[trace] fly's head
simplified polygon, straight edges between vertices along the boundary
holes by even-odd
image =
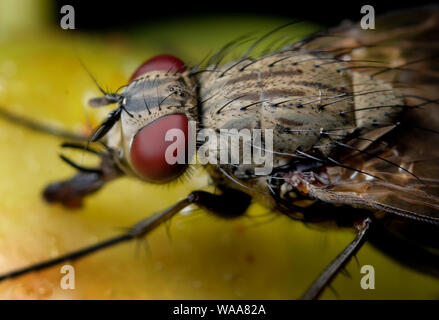
[[[146,181],[154,183],[167,183],[177,178],[186,170],[190,157],[188,150],[189,121],[197,121],[197,95],[195,83],[190,77],[183,62],[178,58],[167,55],[160,55],[148,60],[138,67],[120,94],[106,95],[102,98],[91,99],[90,105],[95,106],[107,104],[101,102],[105,100],[118,103],[118,107],[111,112],[94,134],[91,141],[101,140],[105,135],[109,146],[117,151],[117,161],[125,172]],[[171,163],[166,156],[167,149],[172,144],[178,150],[185,150],[185,163]],[[182,132],[184,139],[177,139],[169,138],[169,132]]]

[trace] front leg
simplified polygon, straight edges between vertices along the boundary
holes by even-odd
[[[138,222],[130,227],[127,232],[82,249],[68,253],[59,257],[52,259],[0,275],[0,281],[7,279],[15,278],[28,273],[41,270],[69,261],[73,261],[105,248],[130,240],[141,238],[171,218],[183,209],[193,204],[214,214],[223,217],[236,217],[244,214],[250,203],[250,197],[241,192],[224,188],[222,194],[218,195],[203,191],[194,191],[182,200],[164,210]]]
[[[73,144],[63,144],[63,147],[75,148],[91,152],[99,156],[102,160],[98,168],[87,168],[79,165],[62,155],[61,154],[61,159],[79,171],[75,176],[69,179],[53,183],[47,186],[43,192],[43,198],[50,203],[59,203],[66,207],[71,209],[81,207],[84,198],[89,195],[94,193],[101,189],[105,184],[123,175],[123,173],[114,161],[111,152],[104,153],[96,151],[87,147],[83,149],[85,146]]]
[[[97,168],[85,168],[76,164],[62,155],[61,158],[80,172],[76,175],[69,179],[53,183],[46,187],[43,192],[43,196],[46,201],[50,203],[59,203],[68,208],[77,208],[82,206],[83,198],[96,192],[103,187],[106,183],[123,175],[123,173],[116,164],[113,159],[111,150],[106,150],[109,152],[101,152],[94,150],[89,147],[89,142],[95,139],[103,133],[106,133],[117,118],[117,115],[109,118],[105,123],[98,128],[92,136],[84,135],[46,124],[14,113],[6,109],[0,107],[0,117],[13,123],[38,132],[65,139],[84,143],[85,144],[71,143],[64,143],[62,147],[74,148],[93,153],[101,158],[101,165]],[[108,103],[115,102],[116,96],[107,95],[99,100],[102,103]],[[98,100],[94,98],[93,104],[95,107]]]

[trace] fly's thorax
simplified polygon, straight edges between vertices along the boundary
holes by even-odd
[[[360,134],[364,136],[363,142],[372,141],[389,131],[382,128],[377,128],[375,124],[393,121],[401,114],[401,108],[392,108],[392,106],[405,104],[400,94],[390,81],[371,77],[366,73],[356,71],[354,62],[337,60],[328,54],[320,55],[293,51],[271,54],[254,60],[248,59],[237,60],[220,67],[211,66],[199,76],[201,122],[204,127],[213,128],[218,132],[222,129],[273,130],[273,164],[275,168],[283,166],[296,158],[298,150],[322,159],[337,152],[337,145],[334,141],[343,141],[354,135]],[[264,177],[255,177],[247,165],[241,164],[235,166],[222,166],[223,171],[229,172],[240,185],[240,189],[256,196],[261,195],[265,198],[269,194],[273,195]],[[213,179],[220,180],[217,170]],[[306,192],[301,189],[300,194],[306,198]],[[285,182],[289,187],[296,188]]]
[[[213,72],[205,72],[199,78],[202,121],[205,127],[222,128],[252,129],[256,128],[273,130],[275,158],[275,164],[283,162],[281,153],[294,154],[298,148],[307,152],[320,145],[319,151],[327,155],[331,150],[329,140],[321,135],[321,129],[330,130],[355,126],[352,112],[342,116],[339,112],[354,109],[354,99],[348,95],[353,90],[350,73],[336,71],[344,65],[326,58],[304,53],[291,51],[281,53],[271,54],[255,60],[245,59],[235,61],[218,68]],[[341,101],[331,104],[338,97],[344,97]]]
[[[137,134],[145,127],[164,117],[171,115],[184,115],[188,121],[197,121],[198,114],[197,109],[197,95],[195,83],[190,77],[188,72],[178,73],[162,71],[153,71],[145,74],[131,81],[122,93],[123,99],[121,103],[125,110],[122,113],[118,126],[115,126],[109,134],[108,141],[114,142],[109,146],[118,150],[118,161],[123,164],[123,169],[126,173],[139,176],[133,166],[131,152],[133,141]]]

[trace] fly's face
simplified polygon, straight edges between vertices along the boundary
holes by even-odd
[[[118,118],[107,137],[109,147],[118,151],[117,160],[125,172],[146,181],[154,183],[165,183],[175,179],[185,171],[188,162],[171,164],[166,159],[166,150],[174,141],[165,135],[174,128],[185,136],[175,143],[185,144],[177,147],[178,151],[184,149],[188,159],[188,135],[189,121],[196,121],[197,115],[197,102],[195,85],[188,75],[183,62],[177,58],[165,54],[151,59],[142,64],[133,74],[128,85],[124,89],[118,98],[119,106],[115,111],[119,113]]]

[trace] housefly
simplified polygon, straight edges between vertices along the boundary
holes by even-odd
[[[216,187],[217,193],[197,190],[168,208],[134,224],[125,233],[88,247],[36,264],[1,275],[1,281],[82,257],[119,243],[141,238],[189,206],[194,205],[220,217],[233,218],[243,215],[253,199],[293,219],[310,224],[332,225],[357,230],[357,236],[323,272],[303,295],[303,299],[316,299],[367,240],[401,262],[435,276],[439,274],[438,264],[439,190],[438,144],[439,140],[438,83],[438,39],[439,13],[436,6],[404,12],[395,12],[378,18],[375,31],[361,29],[360,25],[351,23],[317,33],[303,40],[262,55],[253,54],[253,49],[263,39],[276,33],[271,32],[251,45],[239,59],[223,62],[228,52],[238,42],[231,42],[205,62],[190,68],[180,59],[171,55],[159,55],[147,60],[135,70],[128,83],[115,92],[107,92],[100,88],[102,96],[90,100],[90,107],[116,106],[90,136],[82,136],[44,126],[3,110],[1,116],[33,128],[77,141],[62,145],[67,148],[79,148],[98,155],[102,161],[98,167],[85,167],[63,156],[63,160],[79,171],[72,179],[50,184],[42,194],[48,203],[60,203],[68,208],[80,207],[85,197],[96,192],[109,182],[123,176],[130,176],[149,183],[165,184],[180,178],[192,165],[191,160],[203,146],[217,161],[224,150],[215,141],[221,141],[222,130],[228,130],[230,136],[239,136],[242,131],[266,130],[259,143],[248,142],[251,151],[259,150],[272,157],[272,169],[262,175],[258,163],[243,163],[245,143],[239,145],[240,162],[232,163],[213,161],[203,163]],[[193,149],[189,137],[210,128],[215,135],[201,146],[197,137]],[[167,156],[169,146],[184,151],[183,162],[169,162]],[[183,139],[168,139],[169,130],[183,133]],[[105,152],[95,150],[98,144]]]

